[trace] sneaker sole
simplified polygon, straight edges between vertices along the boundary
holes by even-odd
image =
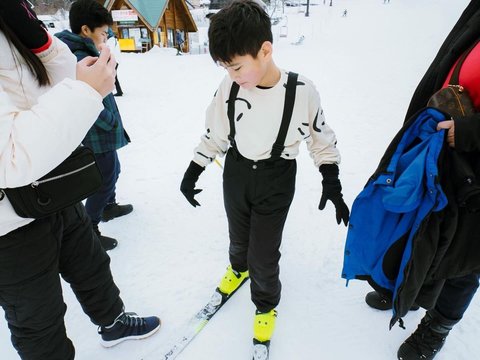
[[[141,335],[127,337],[116,340],[109,341],[105,341],[101,338],[100,343],[103,347],[108,348],[112,347],[119,344],[120,343],[127,340],[140,340],[149,337],[155,333],[160,329],[161,325],[161,321],[160,319],[159,325],[151,331],[148,333]]]

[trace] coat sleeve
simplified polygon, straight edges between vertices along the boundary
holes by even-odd
[[[200,144],[195,148],[193,161],[194,161],[199,165],[204,167],[214,161],[217,155],[221,156],[225,155],[229,145],[228,137],[229,131],[229,124],[228,122],[225,93],[228,97],[229,91],[228,83],[225,79],[215,94],[213,99],[206,112],[206,132],[201,138]]]
[[[9,95],[0,84],[0,149],[0,188],[23,186],[43,176],[64,160],[80,143],[102,109],[101,97],[95,90],[85,83],[69,79],[65,79],[38,98],[38,103],[27,110],[22,111],[14,104]],[[83,110],[79,111],[72,111],[73,108]]]
[[[480,151],[480,113],[476,113],[475,115],[467,117],[459,117],[454,120],[455,128],[455,147],[459,152],[465,152]]]
[[[313,84],[309,96],[308,110],[309,122],[309,128],[311,136],[306,140],[308,149],[316,167],[318,167],[323,164],[339,164],[341,159],[340,154],[336,146],[337,142],[335,134],[331,128],[326,123],[324,113],[321,104],[319,95]]]
[[[113,111],[108,108],[105,104],[106,101],[109,101],[109,97],[114,95],[109,94],[103,101],[104,109],[103,109],[95,122],[94,126],[98,127],[106,131],[109,131],[113,129],[117,124],[117,118],[113,112]]]
[[[52,39],[52,43],[48,49],[38,54],[37,55],[42,62],[46,69],[52,85],[56,85],[65,78],[76,79],[76,57],[71,52],[67,45],[60,40],[55,35]]]

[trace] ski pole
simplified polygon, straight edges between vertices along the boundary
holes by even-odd
[[[221,163],[216,159],[214,161],[222,170],[223,168],[223,167]]]

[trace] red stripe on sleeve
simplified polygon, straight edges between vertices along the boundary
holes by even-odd
[[[38,54],[48,49],[51,45],[53,41],[53,39],[51,35],[47,32],[46,31],[47,37],[47,41],[44,45],[40,47],[35,49],[31,49],[31,50],[34,54]]]

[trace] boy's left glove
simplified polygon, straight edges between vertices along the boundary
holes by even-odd
[[[334,204],[336,211],[336,216],[337,224],[341,224],[342,219],[345,226],[348,224],[349,218],[349,210],[343,199],[343,196],[341,192],[342,189],[340,181],[338,177],[339,173],[338,165],[334,164],[322,164],[319,169],[323,177],[322,183],[323,189],[321,199],[320,198],[319,210],[324,210],[327,200],[329,200]]]
[[[38,19],[35,13],[30,6],[25,0],[1,0],[0,5],[0,14],[5,22],[11,29],[23,44],[28,48],[32,50],[36,50],[41,48],[49,42],[49,37],[47,31],[43,22]]]
[[[181,191],[191,205],[195,207],[200,205],[194,196],[202,191],[202,189],[195,189],[196,182],[198,181],[200,174],[206,169],[193,161],[191,161],[184,175],[180,188]]]

